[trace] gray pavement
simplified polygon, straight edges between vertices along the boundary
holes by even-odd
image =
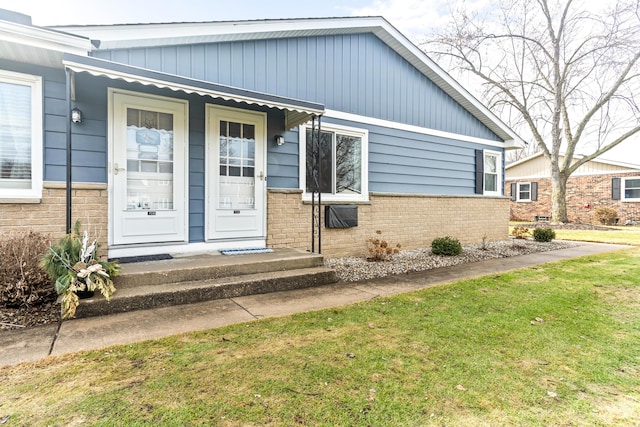
[[[295,313],[346,305],[378,297],[407,292],[435,285],[562,260],[624,249],[630,246],[592,243],[581,243],[580,246],[559,250],[499,259],[492,259],[474,263],[364,281],[347,283],[342,282],[325,286],[210,301],[186,306],[176,306],[95,317],[67,320],[60,323],[21,330],[0,331],[0,366],[37,361],[47,357],[164,337],[194,331],[207,329],[269,317],[282,316]]]

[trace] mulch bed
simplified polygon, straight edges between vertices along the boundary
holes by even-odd
[[[35,306],[25,306],[17,308],[6,308],[0,307],[0,330],[19,329],[60,322],[61,318],[61,307],[59,303],[55,302],[51,302]]]

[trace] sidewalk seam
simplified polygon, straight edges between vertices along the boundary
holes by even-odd
[[[260,319],[259,318],[259,317],[255,315],[251,312],[245,307],[239,303],[233,298],[229,298],[229,301],[233,302],[235,304],[256,320]]]
[[[52,355],[54,347],[56,343],[62,324],[62,320],[61,319],[58,323],[58,325],[56,331],[53,336],[51,344],[49,349],[48,356]]]

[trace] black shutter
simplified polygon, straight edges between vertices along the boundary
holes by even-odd
[[[537,201],[538,199],[538,183],[536,182],[532,182],[531,185],[530,189],[531,193],[531,201]]]
[[[621,198],[621,179],[619,178],[612,178],[612,199],[615,200],[620,200]]]
[[[475,194],[483,194],[484,190],[484,155],[483,150],[475,150]]]
[[[517,189],[517,183],[511,183],[510,185],[511,191],[510,200],[512,201],[516,201],[517,199],[516,195]]]

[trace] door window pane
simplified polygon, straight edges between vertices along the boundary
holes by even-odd
[[[129,108],[127,112],[127,210],[173,210],[173,179],[173,114]]]
[[[253,209],[255,205],[255,126],[251,124],[245,124],[236,122],[220,121],[220,146],[219,167],[220,175],[218,208],[223,209]]]

